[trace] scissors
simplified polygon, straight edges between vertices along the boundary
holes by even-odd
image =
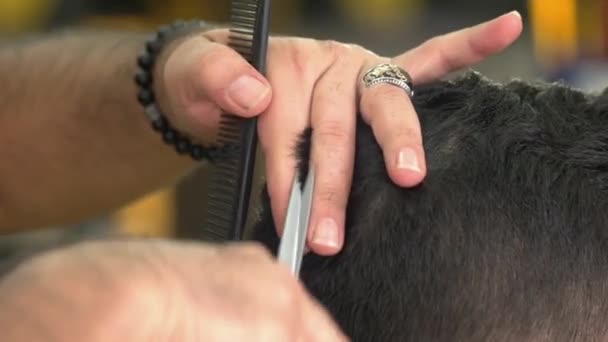
[[[292,186],[283,232],[278,251],[278,261],[287,265],[294,276],[298,277],[303,256],[305,243],[307,237],[314,184],[314,168],[310,169],[304,183],[304,187],[302,188],[297,176],[294,179]]]

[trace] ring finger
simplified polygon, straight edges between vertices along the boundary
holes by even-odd
[[[388,83],[379,83],[368,87],[361,81],[359,87],[361,112],[363,118],[372,128],[375,137],[382,149],[388,174],[395,183],[402,186],[414,186],[421,182],[426,173],[424,151],[422,145],[422,139],[419,121],[411,100],[407,92],[399,87]],[[370,68],[389,62],[388,60],[377,60],[369,64]],[[364,73],[370,69],[363,69]]]

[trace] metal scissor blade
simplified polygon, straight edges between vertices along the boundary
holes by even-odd
[[[288,206],[283,233],[279,247],[278,256],[278,260],[288,266],[288,267],[294,275],[298,275],[303,257],[308,228],[314,184],[314,173],[311,169],[305,181],[303,192],[301,188],[296,176],[293,183]]]
[[[300,217],[302,193],[296,176],[293,182],[286,215],[283,232],[280,242],[278,253],[278,261],[284,264],[296,275],[297,261],[296,257],[297,251],[298,230]]]
[[[310,167],[310,170],[307,176],[304,186],[301,199],[301,205],[299,225],[299,229],[301,238],[298,242],[297,257],[297,262],[295,270],[295,274],[299,274],[300,269],[304,253],[305,243],[307,239],[309,222],[311,209],[312,199],[314,184],[314,169]]]

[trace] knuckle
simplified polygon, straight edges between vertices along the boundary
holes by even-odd
[[[344,44],[347,48],[360,52],[364,52],[366,53],[371,51],[358,44],[352,43],[346,43]]]
[[[195,73],[199,79],[204,81],[206,85],[218,91],[222,88],[226,86],[225,81],[231,78],[228,76],[231,74],[235,75],[239,73],[245,73],[250,71],[254,68],[245,61],[237,52],[223,45],[215,43],[209,43],[215,45],[206,51],[196,60],[194,65]],[[217,70],[226,70],[228,73],[218,73]]]
[[[332,57],[337,57],[347,50],[347,45],[339,42],[335,40],[327,39],[329,40],[325,40],[321,41],[322,46],[325,50]]]
[[[342,187],[334,182],[329,182],[325,181],[320,183],[315,195],[318,200],[322,202],[336,204],[340,204],[345,201],[343,199],[345,192]]]
[[[346,203],[346,199],[348,192],[348,184],[350,183],[351,175],[347,172],[345,167],[334,174],[328,174],[326,178],[319,175],[317,187],[314,194],[315,200],[330,206],[331,207],[335,207],[342,208]]]
[[[213,47],[206,50],[201,56],[198,62],[200,67],[206,69],[212,69],[212,66],[214,70],[217,64],[225,62],[227,58],[231,58],[235,56],[232,50],[225,46],[217,43],[212,43]]]
[[[420,47],[421,48],[425,50],[430,51],[434,50],[436,47],[441,45],[443,39],[443,35],[439,35],[432,38],[428,39],[421,44]]]
[[[323,140],[340,141],[345,141],[349,139],[350,135],[346,128],[344,123],[340,121],[336,120],[328,120],[320,124],[318,128],[315,128],[316,134],[318,136]]]
[[[301,48],[297,45],[293,44],[287,51],[289,51],[289,55],[288,57],[291,63],[290,63],[297,77],[301,78],[296,81],[304,81],[307,75],[307,71],[311,68],[311,59],[306,49]]]
[[[430,39],[423,43],[420,47],[423,54],[428,55],[430,59],[440,61],[446,65],[450,69],[455,67],[458,63],[445,48],[446,36],[442,35]]]
[[[325,121],[324,117],[327,117],[328,113],[342,111],[345,109],[338,95],[340,91],[341,84],[336,82],[333,83],[320,85],[315,92],[313,102],[313,109],[311,113],[311,119],[313,122],[317,120]]]
[[[358,45],[352,44],[353,48],[358,51],[364,56],[366,60],[379,58],[380,56],[371,50],[360,45]]]

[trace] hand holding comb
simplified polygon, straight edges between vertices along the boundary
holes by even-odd
[[[207,206],[207,221],[204,227],[205,234],[209,239],[217,241],[238,240],[242,238],[248,214],[256,155],[257,143],[257,118],[244,119],[225,112],[221,117],[217,144],[221,146],[230,146],[229,154],[218,159],[215,164],[211,175],[208,201]],[[264,76],[266,65],[266,58],[269,30],[269,18],[270,0],[232,0],[231,17],[232,28],[230,29],[229,46],[239,53],[259,72]]]

